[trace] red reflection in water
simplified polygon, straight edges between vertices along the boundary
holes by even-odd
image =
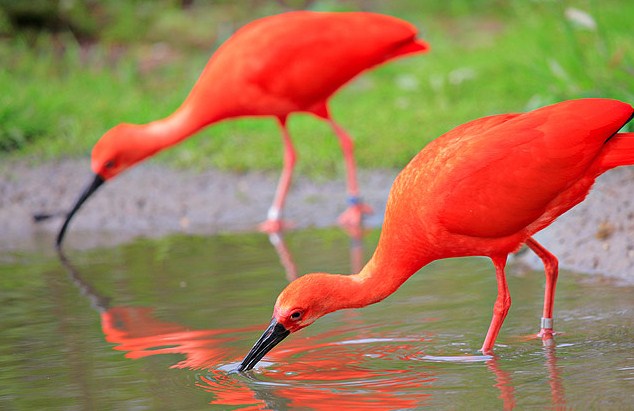
[[[144,307],[112,307],[101,314],[101,322],[106,341],[115,344],[114,350],[126,351],[126,358],[136,359],[155,355],[174,354],[184,355],[185,359],[169,367],[197,370],[210,370],[214,376],[212,385],[213,389],[206,389],[201,382],[212,382],[208,377],[200,377],[195,386],[214,393],[215,399],[210,403],[235,406],[253,405],[253,409],[258,409],[266,403],[257,398],[256,393],[244,382],[222,371],[212,369],[235,355],[235,349],[231,349],[231,343],[237,341],[237,334],[248,331],[259,331],[264,325],[238,329],[202,330],[191,330],[177,323],[160,321],[152,316],[153,309]]]
[[[113,349],[126,352],[125,357],[133,359],[166,354],[182,354],[186,358],[170,368],[187,368],[195,370],[209,370],[209,375],[200,377],[196,384],[200,388],[213,393],[216,398],[210,403],[235,406],[251,405],[257,409],[261,406],[282,402],[290,407],[324,410],[352,406],[389,404],[393,408],[409,408],[420,406],[430,393],[419,393],[414,397],[402,398],[401,391],[419,388],[432,383],[435,379],[427,373],[408,369],[381,369],[371,370],[363,367],[369,357],[376,359],[411,352],[417,348],[410,344],[382,345],[356,344],[348,345],[335,342],[311,343],[305,339],[291,339],[285,348],[274,352],[267,358],[277,364],[274,371],[263,369],[259,383],[260,387],[255,388],[242,380],[214,368],[235,356],[235,350],[231,349],[231,343],[237,341],[238,333],[259,331],[263,325],[239,329],[209,330],[190,330],[180,324],[161,321],[153,317],[151,308],[139,307],[112,307],[101,314],[102,328],[107,341],[118,345]],[[342,334],[342,329],[323,334],[320,339]],[[333,391],[346,392],[341,395],[333,395]],[[357,352],[349,347],[360,348]],[[301,360],[294,359],[300,354]]]
[[[185,368],[208,371],[197,377],[196,386],[215,395],[210,404],[238,407],[246,410],[288,408],[321,410],[370,408],[411,409],[430,403],[431,395],[427,390],[437,379],[431,372],[422,369],[420,362],[412,361],[411,366],[400,369],[368,366],[371,360],[386,359],[385,364],[390,364],[395,360],[411,357],[422,341],[415,339],[389,339],[367,334],[367,340],[320,342],[312,338],[296,338],[286,341],[284,347],[270,353],[265,359],[276,364],[271,369],[261,368],[246,380],[215,368],[220,364],[241,360],[230,347],[232,342],[239,340],[235,335],[244,332],[258,332],[264,325],[235,329],[211,330],[190,330],[176,323],[160,321],[153,317],[151,308],[115,307],[102,313],[102,327],[107,341],[117,344],[116,350],[127,351],[126,356],[133,359],[162,354],[183,354],[186,359],[175,364],[170,368]],[[504,410],[516,408],[515,391],[510,373],[502,369],[497,358],[493,357],[485,363],[496,379],[495,387],[499,390]],[[554,347],[545,347],[553,405],[558,409],[566,408]],[[354,328],[347,326],[338,328],[318,336],[321,341],[354,332]]]
[[[335,349],[327,358],[322,358],[324,351],[318,352],[304,356],[300,362],[295,362],[278,367],[279,371],[285,373],[285,379],[293,382],[292,386],[278,390],[277,394],[290,400],[289,405],[298,408],[310,408],[321,410],[361,407],[378,406],[394,409],[410,409],[423,405],[432,395],[424,388],[431,385],[436,379],[429,371],[408,367],[404,369],[385,369],[373,370],[362,366],[369,361],[364,354]],[[412,346],[399,348],[413,350]],[[338,391],[342,395],[332,395]],[[331,345],[328,351],[334,350]]]
[[[387,392],[392,389],[391,385],[388,389],[382,390],[375,388],[370,392],[360,387],[361,393],[353,395],[347,392],[339,395],[335,395],[329,390],[319,390],[293,387],[288,389],[278,391],[278,395],[291,399],[288,404],[289,408],[294,409],[331,410],[341,410],[370,409],[370,408],[395,410],[402,409],[412,409],[425,405],[420,401],[411,399],[411,397],[403,397],[395,389],[396,395]],[[431,394],[423,394],[427,397]],[[417,388],[415,386],[407,388]]]
[[[495,356],[486,362],[488,369],[491,370],[496,378],[496,384],[494,385],[500,392],[499,398],[503,400],[503,410],[511,410],[515,408],[516,403],[514,394],[515,390],[513,386],[510,374],[499,367],[498,360]]]
[[[258,334],[267,325],[263,324],[239,329],[193,330],[178,323],[159,320],[153,314],[154,309],[146,307],[108,307],[108,299],[98,294],[62,254],[61,259],[75,283],[99,311],[105,340],[116,345],[113,349],[124,352],[127,358],[135,359],[164,354],[179,354],[186,357],[170,367],[204,371],[204,375],[197,375],[196,387],[215,395],[210,404],[233,406],[245,410],[290,408],[322,410],[371,408],[412,409],[430,403],[431,395],[428,388],[438,380],[420,361],[409,360],[420,348],[422,338],[385,338],[384,334],[376,335],[351,312],[346,315],[346,325],[312,338],[291,338],[271,352],[264,359],[275,363],[275,367],[263,368],[252,374],[234,375],[217,367],[241,360],[233,345],[243,339],[238,336],[246,332]],[[500,368],[497,359],[493,358],[485,363],[496,379],[495,387],[499,390],[504,409],[512,409],[516,406],[515,391],[510,374]],[[552,402],[557,408],[565,408],[565,399],[553,344],[545,348]],[[351,262],[353,266],[362,262],[361,236],[352,239]],[[291,255],[281,239],[283,261],[289,275],[294,267]],[[394,362],[406,365],[402,368],[384,368]],[[388,359],[376,367],[372,367],[372,360]],[[343,335],[354,335],[354,341],[342,341]]]
[[[555,345],[553,344],[544,347],[546,359],[546,365],[549,375],[549,382],[551,393],[551,399],[554,409],[560,410],[561,409],[566,409],[566,404],[564,388],[557,363],[557,359],[555,351]]]
[[[205,391],[213,393],[216,397],[210,404],[233,406],[240,407],[240,410],[261,410],[263,406],[267,405],[266,400],[259,399],[256,391],[247,388],[245,384],[219,371],[212,370],[210,375],[201,375],[196,383],[196,387]]]
[[[429,371],[420,369],[420,363],[402,369],[378,367],[374,369],[367,366],[369,361],[390,356],[395,359],[399,357],[399,353],[409,353],[416,349],[412,344],[403,344],[385,339],[385,343],[377,344],[356,343],[346,344],[335,342],[314,343],[308,339],[295,339],[289,341],[286,347],[266,358],[275,363],[275,367],[270,369],[262,368],[248,376],[254,383],[251,387],[259,398],[270,408],[276,409],[281,405],[290,409],[301,409],[322,410],[372,408],[387,409],[412,409],[423,405],[432,395],[424,388],[431,385],[436,379]],[[211,375],[200,379],[198,387],[219,395],[217,371],[211,371]],[[221,404],[217,400],[211,403]]]
[[[115,350],[126,351],[125,357],[133,359],[162,354],[181,354],[185,356],[184,360],[174,365],[170,368],[206,369],[214,366],[231,355],[232,350],[229,343],[237,341],[236,334],[243,332],[251,332],[261,329],[261,325],[238,329],[198,330],[192,330],[179,324],[161,321],[152,316],[153,309],[145,307],[113,307],[101,313],[101,322],[106,341],[116,344]]]

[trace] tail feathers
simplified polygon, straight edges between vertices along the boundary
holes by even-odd
[[[385,61],[409,55],[427,52],[430,50],[429,44],[422,40],[416,38],[412,36],[412,37],[398,44],[395,44],[392,50],[388,51],[385,57],[384,61]]]
[[[408,42],[401,46],[393,52],[392,56],[394,57],[425,52],[429,52],[430,48],[429,44],[422,40],[418,39],[414,39],[412,42]]]
[[[620,166],[634,165],[634,133],[619,133],[610,138],[606,143],[598,160],[598,165],[601,171],[602,172]]]

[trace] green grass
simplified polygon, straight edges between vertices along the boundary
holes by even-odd
[[[433,49],[429,54],[395,61],[363,75],[336,94],[331,104],[334,117],[355,138],[358,163],[365,168],[400,168],[431,139],[455,126],[475,118],[496,113],[527,110],[565,99],[591,96],[617,98],[634,104],[634,41],[631,28],[634,2],[623,0],[585,0],[561,2],[527,1],[477,1],[423,2],[402,0],[382,3],[374,10],[400,16],[416,24]],[[87,155],[100,135],[119,122],[144,123],[167,115],[182,102],[214,48],[231,32],[220,28],[230,18],[244,22],[252,18],[239,8],[221,9],[200,6],[192,12],[169,8],[160,14],[144,17],[148,27],[132,42],[128,20],[104,34],[102,41],[84,53],[70,35],[61,35],[56,42],[64,44],[65,52],[56,52],[52,37],[45,35],[0,40],[0,150],[3,158],[54,159]],[[281,164],[282,151],[279,132],[272,118],[230,120],[208,128],[184,143],[159,155],[158,161],[175,166],[198,168],[215,167],[234,171],[278,169]],[[314,177],[331,177],[344,171],[338,144],[327,125],[308,115],[295,115],[290,118],[290,129],[299,152],[298,170]],[[586,29],[563,17],[568,6],[588,12],[597,22],[597,29]],[[338,2],[317,1],[317,9],[341,9]],[[148,69],[149,56],[160,56],[163,61]],[[277,11],[270,6],[254,11],[255,15]],[[123,39],[127,41],[125,48],[115,47]]]

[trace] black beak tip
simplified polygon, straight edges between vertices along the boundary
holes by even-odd
[[[285,328],[284,326],[273,319],[267,328],[245,357],[241,364],[237,367],[237,371],[241,373],[252,369],[269,351],[290,334],[290,331]]]
[[[104,178],[97,174],[95,174],[92,181],[84,190],[69,213],[67,214],[64,222],[58,233],[55,246],[58,251],[61,250],[62,242],[69,224],[72,218],[86,200],[105,182]]]

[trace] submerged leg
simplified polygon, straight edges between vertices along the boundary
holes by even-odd
[[[286,125],[286,119],[279,119],[279,123],[282,135],[284,148],[283,165],[283,170],[279,180],[274,199],[267,215],[267,220],[258,226],[261,231],[272,233],[282,230],[285,226],[281,218],[282,212],[288,191],[292,180],[292,176],[297,157],[291,138]]]
[[[356,167],[354,157],[354,143],[346,131],[329,117],[325,118],[330,124],[339,140],[345,163],[347,175],[347,185],[348,201],[349,205],[346,211],[340,215],[338,220],[341,225],[348,226],[356,226],[361,225],[363,214],[371,214],[373,209],[361,201],[356,174]]]
[[[498,290],[498,292],[493,311],[493,316],[481,350],[483,354],[487,354],[491,353],[496,339],[511,305],[511,298],[509,293],[504,270],[507,256],[491,258],[495,267]]]
[[[532,238],[529,237],[525,244],[541,259],[544,265],[546,281],[545,288],[543,313],[541,321],[541,329],[538,335],[544,339],[551,339],[553,334],[553,309],[556,284],[558,276],[558,262],[557,258]]]

